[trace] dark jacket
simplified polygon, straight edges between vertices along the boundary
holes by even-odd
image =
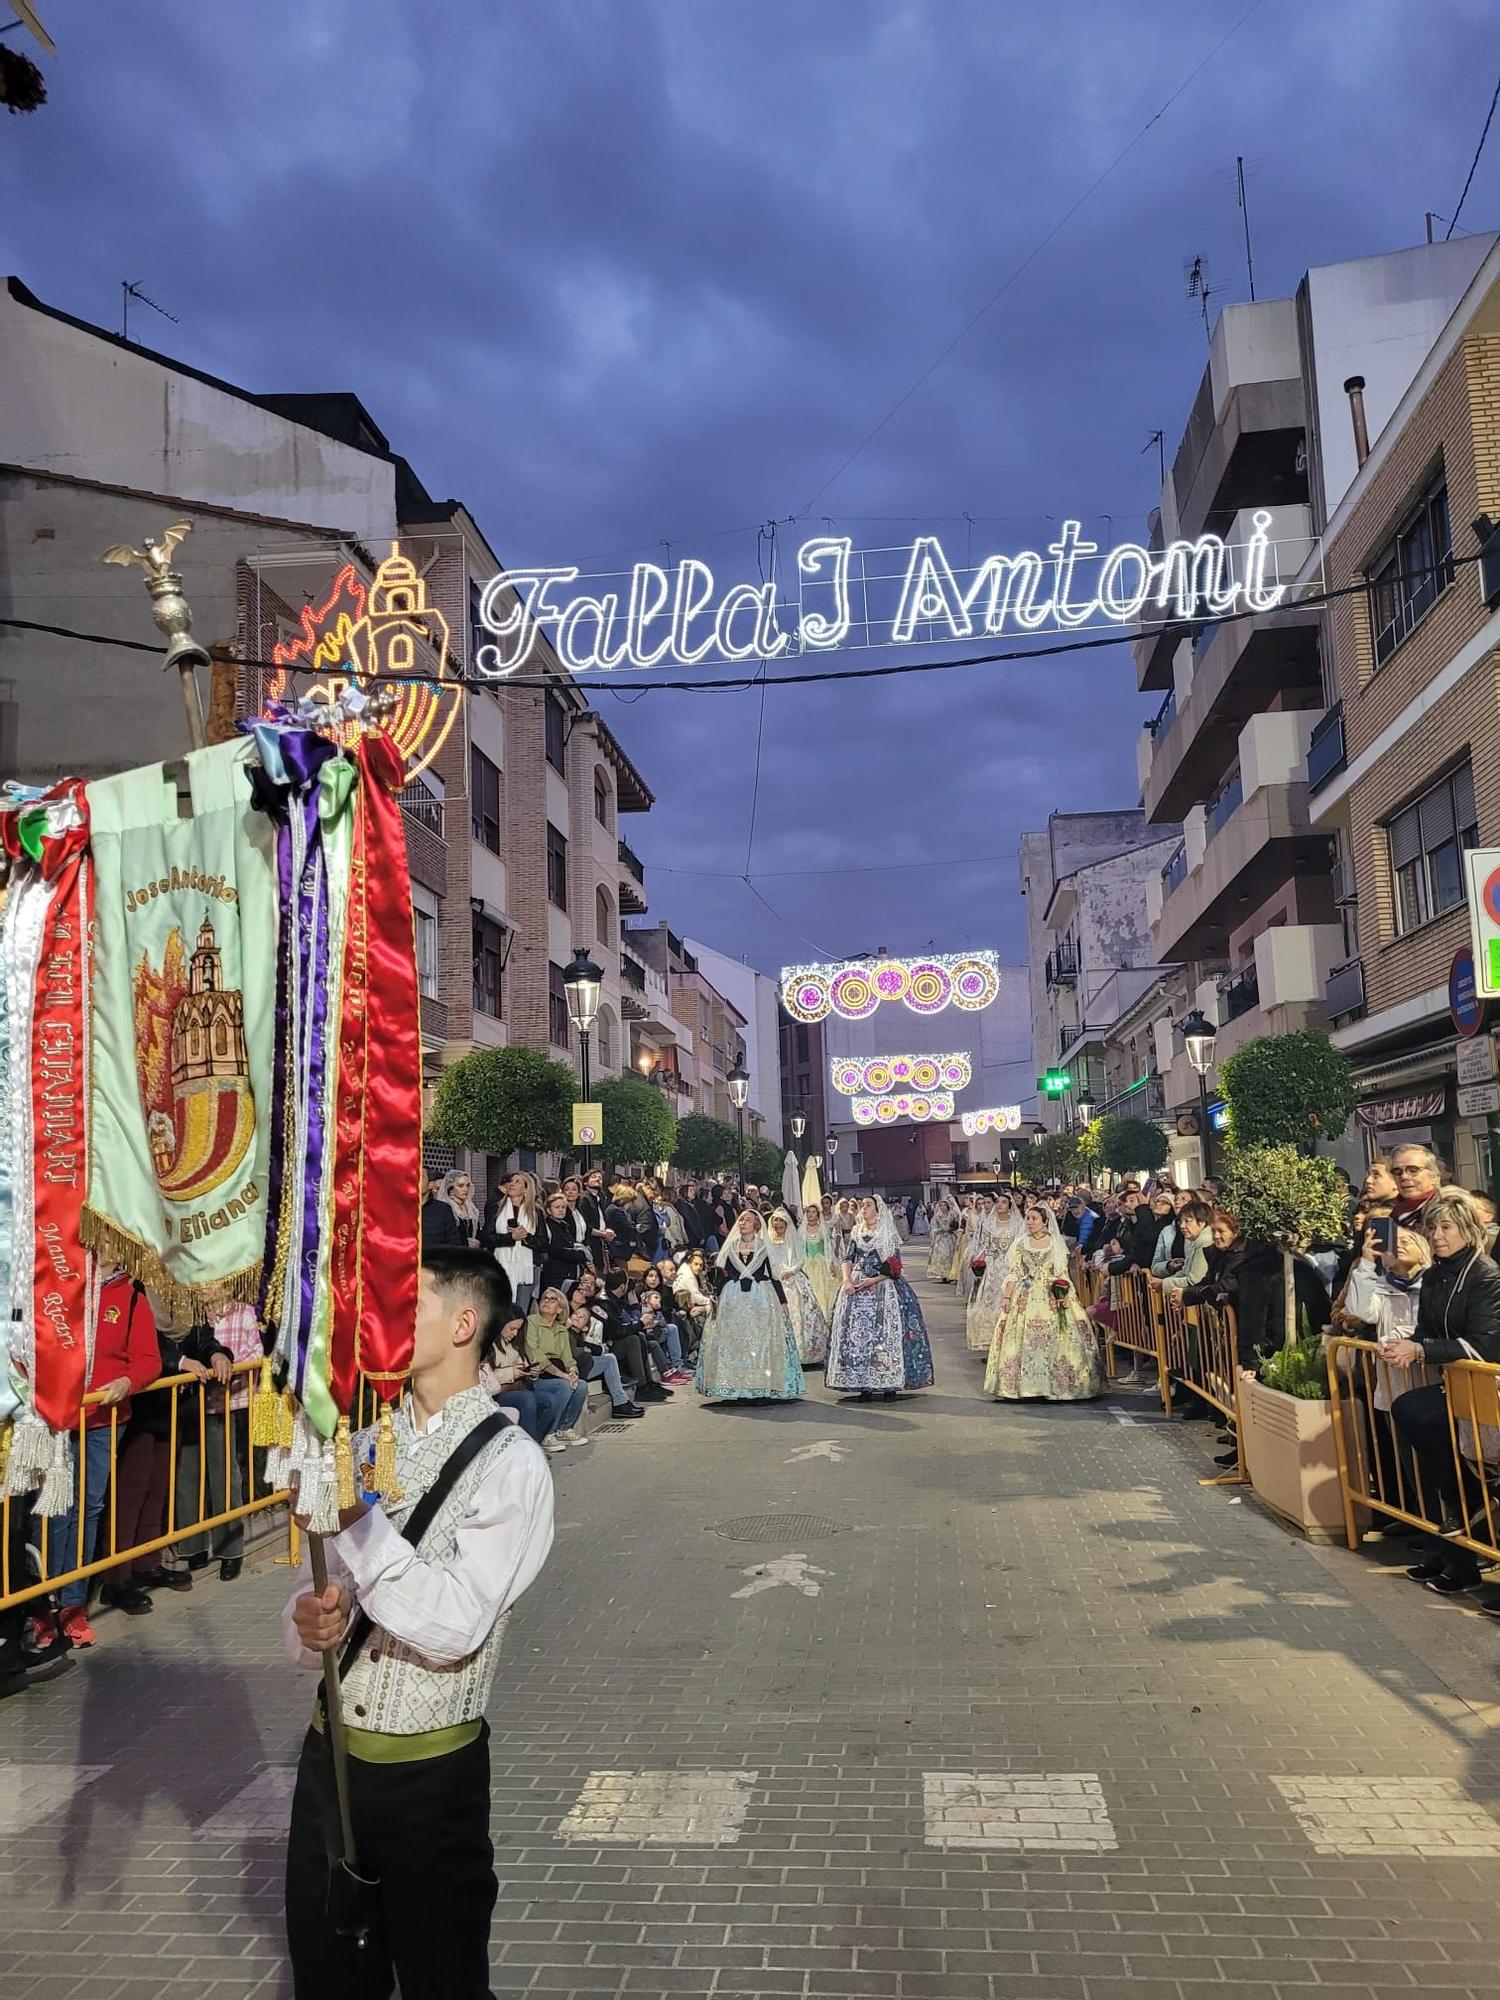
[[[1455,1256],[1435,1259],[1422,1278],[1415,1335],[1430,1362],[1441,1363],[1466,1358],[1462,1342],[1473,1348],[1482,1360],[1500,1363],[1500,1267],[1486,1254],[1466,1248]]]
[[[631,1215],[620,1205],[610,1201],[603,1210],[603,1224],[614,1233],[613,1241],[608,1245],[611,1265],[622,1266],[630,1257],[643,1254]]]
[[[1255,1243],[1248,1246],[1233,1271],[1228,1288],[1237,1317],[1238,1357],[1242,1366],[1253,1367],[1259,1358],[1276,1352],[1287,1343],[1286,1311],[1283,1254],[1274,1244]],[[1332,1311],[1327,1289],[1318,1271],[1302,1257],[1293,1260],[1296,1325],[1291,1331],[1296,1337],[1306,1334],[1315,1339],[1328,1326]]]
[[[706,1243],[708,1231],[703,1206],[697,1198],[681,1197],[673,1204],[683,1223],[689,1250],[701,1247]]]
[[[638,1192],[627,1207],[636,1236],[637,1252],[651,1262],[656,1261],[660,1244],[660,1228],[652,1203]]]
[[[537,1234],[537,1245],[534,1252],[539,1267],[535,1295],[539,1299],[543,1290],[553,1287],[561,1290],[581,1272],[589,1262],[588,1250],[576,1242],[574,1226],[570,1218],[555,1220],[549,1216],[542,1217]]]
[[[481,1245],[488,1250],[516,1247],[508,1227],[502,1234],[498,1225],[501,1209],[509,1209],[509,1199],[501,1188],[492,1192],[486,1203],[480,1234]],[[534,1256],[539,1254],[543,1240],[540,1225],[524,1241],[525,1247],[531,1249]]]
[[[1122,1219],[1119,1241],[1119,1254],[1110,1264],[1111,1273],[1118,1275],[1135,1268],[1150,1269],[1157,1241],[1163,1224],[1152,1212],[1148,1204],[1141,1204],[1136,1210],[1133,1219]]]
[[[1076,1243],[1080,1254],[1089,1254],[1097,1248],[1104,1225],[1104,1218],[1101,1211],[1091,1206],[1087,1206],[1076,1219]]]
[[[1230,1303],[1235,1273],[1246,1254],[1246,1246],[1237,1239],[1227,1250],[1221,1249],[1210,1241],[1205,1256],[1205,1277],[1200,1284],[1183,1288],[1183,1302],[1187,1305],[1216,1305]]]
[[[470,1242],[468,1231],[448,1201],[441,1197],[431,1197],[424,1202],[421,1211],[421,1239],[423,1251],[442,1249],[467,1249]]]

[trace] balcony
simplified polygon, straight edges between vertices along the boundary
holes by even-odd
[[[1220,826],[1215,837],[1203,846],[1201,858],[1165,896],[1155,927],[1156,957],[1163,963],[1225,956],[1230,933],[1256,908],[1301,871],[1328,870],[1328,839],[1310,827],[1305,783],[1261,783]]]
[[[1358,1018],[1365,1013],[1365,987],[1362,959],[1357,957],[1337,967],[1330,973],[1325,990],[1325,1003],[1330,1020]]]
[[[398,796],[402,809],[411,820],[439,840],[445,839],[444,803],[417,777],[406,784]]]
[[[625,841],[621,838],[618,842],[618,858],[622,871],[619,880],[619,901],[622,914],[641,915],[648,908],[644,878],[644,865]]]
[[[1188,872],[1185,846],[1180,843],[1161,871],[1162,894],[1164,903],[1185,880]]]
[[[1151,764],[1142,791],[1147,818],[1156,822],[1178,822],[1217,785],[1233,758],[1235,741],[1249,719],[1278,703],[1281,710],[1299,711],[1321,706],[1322,691],[1317,638],[1317,612],[1297,608],[1224,621],[1211,627],[1196,662],[1189,690],[1170,725],[1156,736]]]
[[[1237,768],[1205,810],[1205,833],[1207,841],[1214,839],[1243,802],[1243,786],[1240,772]]]
[[[1346,750],[1342,702],[1337,702],[1325,714],[1313,731],[1307,755],[1306,770],[1310,795],[1316,795],[1329,781],[1346,768]]]
[[[1047,956],[1045,964],[1045,982],[1048,988],[1076,986],[1077,968],[1075,955],[1071,947],[1063,946]]]
[[[621,970],[622,984],[643,995],[646,990],[646,968],[626,950],[621,951]]]
[[[1220,988],[1220,1005],[1223,1021],[1231,1022],[1260,1006],[1260,988],[1258,968],[1253,962],[1238,974],[1223,983]]]
[[[1096,1118],[1112,1116],[1154,1120],[1165,1116],[1165,1093],[1162,1077],[1156,1074],[1150,1074],[1108,1097],[1097,1107]]]
[[[1170,472],[1180,535],[1190,538],[1217,525],[1215,518],[1256,503],[1280,505],[1307,501],[1306,475],[1297,469],[1297,448],[1304,435],[1305,411],[1295,301],[1284,299],[1224,308],[1214,329],[1210,357]]]

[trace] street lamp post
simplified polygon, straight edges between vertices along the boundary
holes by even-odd
[[[1194,1009],[1179,1025],[1189,1060],[1198,1077],[1200,1105],[1200,1128],[1204,1162],[1204,1178],[1212,1174],[1213,1160],[1206,1077],[1208,1070],[1212,1066],[1216,1043],[1216,1029],[1199,1010]]]
[[[564,974],[564,984],[570,1020],[579,1035],[581,1101],[588,1103],[590,1090],[590,1045],[592,1029],[597,1016],[603,974],[583,946],[579,946]],[[580,1168],[586,1175],[591,1167],[592,1147],[582,1146],[580,1150]]]
[[[743,1201],[745,1188],[744,1169],[744,1109],[748,1098],[749,1074],[741,1059],[728,1074],[726,1081],[731,1100],[736,1110],[738,1142],[738,1171],[741,1202]]]
[[[830,1134],[826,1141],[826,1147],[829,1163],[828,1179],[830,1194],[836,1186],[836,1157],[840,1143],[837,1136]]]

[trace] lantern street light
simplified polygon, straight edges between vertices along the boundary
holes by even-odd
[[[792,1114],[790,1122],[793,1139],[800,1141],[806,1130],[806,1117],[800,1113]]]
[[[726,1079],[729,1094],[736,1111],[738,1142],[738,1171],[741,1201],[743,1201],[745,1185],[744,1174],[744,1108],[748,1100],[749,1074],[741,1058],[730,1071]]]
[[[563,981],[570,1021],[579,1035],[581,1102],[589,1103],[590,1085],[590,1044],[592,1030],[597,1017],[603,974],[583,946],[579,946],[564,974]],[[590,1170],[592,1149],[584,1145],[580,1150],[580,1166],[585,1175]]]
[[[1211,1175],[1213,1163],[1211,1131],[1206,1080],[1207,1073],[1213,1062],[1216,1044],[1216,1029],[1200,1011],[1196,1009],[1178,1024],[1190,1063],[1198,1075],[1200,1106],[1200,1124],[1205,1179]]]
[[[1081,1127],[1086,1130],[1093,1122],[1096,1109],[1096,1104],[1086,1084],[1080,1091],[1075,1101],[1075,1108],[1078,1121]]]

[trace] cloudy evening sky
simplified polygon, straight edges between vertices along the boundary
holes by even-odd
[[[1203,324],[1184,297],[1183,263],[1202,252],[1221,303],[1247,297],[1233,161],[1247,157],[1258,296],[1289,293],[1308,266],[1420,242],[1425,209],[1452,215],[1494,85],[1500,26],[1492,0],[1259,0],[1020,0],[259,0],[255,7],[170,0],[40,0],[60,54],[43,62],[51,101],[33,117],[0,120],[0,239],[5,263],[49,303],[115,328],[122,276],[137,279],[181,320],[134,324],[145,342],[254,390],[352,389],[435,495],[462,497],[506,560],[598,566],[696,553],[728,580],[757,576],[757,525],[776,520],[784,551],[827,521],[868,547],[938,531],[957,552],[1044,544],[1066,512],[1108,540],[1139,534],[1157,487],[1154,428],[1175,446],[1206,358]],[[1123,646],[1078,659],[769,693],[750,851],[759,694],[642,694],[643,675],[596,699],[659,796],[632,838],[648,864],[653,913],[763,964],[870,947],[990,945],[1021,955],[1016,840],[1053,810],[1136,804],[1134,740],[1145,713]],[[1462,215],[1470,229],[1500,221],[1500,137],[1493,134]],[[1207,56],[1206,64],[1072,217],[1062,218]],[[1029,264],[934,370],[946,346],[1029,257]]]

